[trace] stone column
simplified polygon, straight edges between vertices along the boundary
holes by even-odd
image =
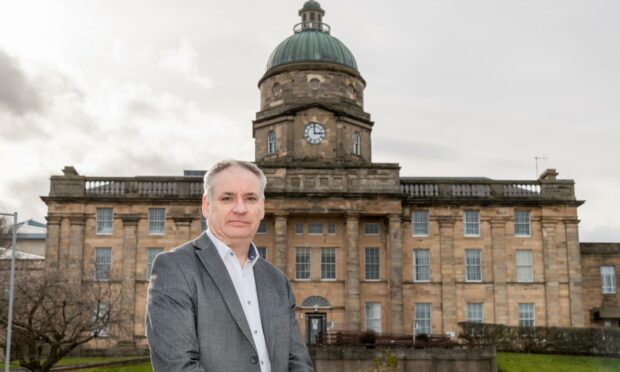
[[[70,223],[69,249],[67,265],[68,273],[76,283],[82,283],[82,269],[84,261],[83,253],[84,245],[84,233],[85,215],[74,215],[69,217]]]
[[[440,245],[441,267],[441,297],[442,319],[440,333],[453,332],[457,332],[456,315],[456,278],[455,267],[454,244],[454,224],[456,220],[453,216],[441,216],[437,218],[440,229]]]
[[[505,226],[507,221],[504,219],[494,219],[490,221],[491,227],[492,251],[492,259],[493,279],[494,323],[501,324],[509,324],[509,312],[507,279],[507,256],[506,247]]]
[[[389,255],[389,277],[390,299],[390,315],[389,332],[394,333],[403,333],[404,322],[403,303],[403,282],[402,259],[401,216],[398,214],[391,214],[389,217],[389,235],[388,239]]]
[[[360,318],[360,284],[359,273],[360,269],[359,256],[359,216],[356,214],[348,214],[346,221],[347,247],[347,263],[346,289],[345,312],[347,330],[356,331],[361,331]]]
[[[137,226],[141,216],[134,214],[119,215],[123,223],[123,237],[121,262],[122,266],[121,287],[121,305],[124,313],[129,315],[127,317],[129,324],[125,327],[120,327],[119,343],[127,344],[134,342],[135,308],[136,263],[137,245],[138,241]]]
[[[287,225],[287,221],[288,213],[279,213],[275,215],[274,231],[275,229],[275,249],[274,254],[275,260],[274,265],[285,273],[288,273],[288,242]]]
[[[565,224],[567,244],[569,292],[570,312],[570,326],[575,327],[584,327],[584,315],[583,296],[580,248],[578,232],[578,226],[579,220],[575,219],[565,220]]]
[[[61,217],[57,216],[49,215],[46,217],[47,221],[47,233],[45,255],[45,259],[47,267],[57,267],[59,262],[60,236],[60,229]]]
[[[543,218],[542,223],[543,246],[545,291],[545,300],[546,326],[560,326],[560,293],[558,273],[558,266],[556,257],[559,253],[556,236],[557,221],[553,219],[547,219]]]

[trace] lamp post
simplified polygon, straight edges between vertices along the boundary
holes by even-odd
[[[5,213],[0,212],[0,216],[13,216],[12,235],[12,249],[11,264],[9,286],[9,306],[8,313],[7,332],[7,336],[5,362],[5,371],[9,372],[10,364],[11,341],[13,309],[13,296],[14,280],[15,272],[16,250],[16,244],[17,212],[11,214]]]

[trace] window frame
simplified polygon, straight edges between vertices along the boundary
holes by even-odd
[[[109,207],[97,207],[95,213],[96,235],[113,235],[113,225],[114,215],[113,208]],[[109,219],[107,218],[108,216],[104,216],[103,213],[109,211]],[[104,230],[105,227],[109,227],[109,231],[106,229]]]
[[[615,265],[601,265],[600,268],[601,290],[601,294],[616,294],[616,282]],[[608,273],[604,273],[605,269],[609,269],[611,271]],[[605,277],[609,277],[608,281]]]
[[[354,155],[360,156],[361,154],[361,137],[360,132],[356,130],[353,134],[352,137],[352,151]]]
[[[328,223],[328,235],[336,235],[337,231],[337,228],[336,223]]]
[[[94,256],[95,254],[95,260],[94,281],[107,281],[111,280],[112,274],[112,247],[95,247]],[[109,255],[107,257],[99,256],[98,253],[100,252],[109,252]],[[100,258],[109,258],[109,262],[100,262]],[[101,270],[101,269],[107,266],[107,271]],[[103,273],[107,273],[104,276]]]
[[[431,275],[430,270],[431,269],[430,264],[430,249],[414,249],[413,256],[413,282],[422,283],[426,283],[430,282]],[[427,279],[418,279],[418,267],[423,267],[425,266],[418,263],[418,253],[422,253],[426,253],[426,265],[425,265],[427,269],[426,273],[427,275]]]
[[[480,237],[480,210],[464,210],[463,217],[463,233],[464,237]],[[473,213],[475,213],[476,221],[472,221],[468,220],[468,216]],[[472,227],[475,226],[476,233],[468,232],[468,227]]]
[[[146,280],[150,282],[151,271],[152,273],[152,265],[156,256],[164,251],[165,250],[161,247],[147,247],[147,252]]]
[[[515,252],[515,265],[516,283],[531,283],[534,281],[533,268],[533,253],[531,249],[517,249]],[[524,254],[529,253],[529,265],[525,264],[519,260],[520,254]],[[520,273],[529,268],[529,275],[527,279],[523,279],[520,277]]]
[[[324,228],[323,223],[308,223],[308,228],[307,228],[309,237],[310,236],[320,236],[324,235],[323,230],[324,232]],[[315,228],[320,227],[320,232],[312,232],[312,228],[314,227]]]
[[[333,281],[337,280],[337,255],[336,248],[330,247],[321,247],[321,281]],[[326,262],[326,258],[333,258],[333,262]],[[333,273],[333,277],[327,277],[326,273]]]
[[[412,236],[417,237],[428,237],[429,235],[429,211],[427,210],[414,210],[412,213]],[[424,226],[425,233],[416,233],[416,225],[419,226],[421,225]],[[416,221],[416,215],[420,215],[418,214],[423,214],[425,215],[424,222]]]
[[[304,224],[302,223],[297,223],[293,225],[295,226],[294,227],[295,235],[304,235]],[[300,227],[300,230],[298,230],[298,227]]]
[[[518,306],[519,319],[518,322],[519,327],[525,328],[526,327],[536,327],[536,320],[535,303],[519,303]],[[531,313],[531,318],[527,318],[523,315],[530,315]],[[524,324],[527,322],[532,324]]]
[[[475,248],[469,248],[465,250],[464,254],[465,272],[465,282],[472,283],[482,283],[482,250]],[[474,263],[468,261],[469,257],[468,258],[468,253],[474,253],[477,252],[478,258],[478,264]],[[470,270],[467,270],[471,267],[474,270],[477,266],[478,279],[474,279],[470,278]]]
[[[365,302],[365,330],[368,331],[372,330],[376,333],[382,333],[382,325],[381,302]],[[374,326],[370,325],[374,322]]]
[[[311,281],[311,247],[296,247],[295,252],[295,281]],[[305,275],[302,277],[300,274],[304,273],[304,275],[307,271],[307,276]],[[304,262],[300,262],[300,258],[304,258]],[[303,269],[303,272],[300,270]]]
[[[515,210],[514,213],[514,236],[517,237],[527,238],[531,237],[531,211],[529,210]],[[527,222],[522,221],[519,221],[518,215],[523,213],[527,213]],[[518,226],[527,226],[527,234],[520,232],[516,231],[518,230]]]
[[[149,235],[165,235],[165,231],[166,209],[157,207],[158,208],[149,208],[148,224],[149,228]],[[153,212],[162,212],[162,220],[153,220]],[[153,230],[154,224],[161,224],[161,231]]]
[[[484,323],[484,305],[483,303],[473,302],[469,302],[467,303],[466,304],[466,318],[468,322],[480,323]],[[479,318],[476,318],[475,315],[478,315],[479,313]]]
[[[276,145],[277,136],[274,130],[270,130],[267,134],[267,153],[268,155],[272,155],[276,153],[277,146]]]
[[[414,336],[422,334],[432,335],[432,303],[414,303],[414,314],[413,320]],[[424,322],[425,325],[424,330],[428,330],[428,332],[424,332],[421,327],[416,327],[420,322]],[[419,311],[421,315],[428,315],[428,318],[422,318],[418,317]],[[428,323],[428,327],[426,327],[426,323]]]
[[[381,256],[380,258],[381,253],[379,247],[365,247],[364,252],[364,281],[373,282],[377,282],[381,280]],[[369,252],[376,252],[376,258],[377,262],[369,262]],[[376,267],[377,278],[370,278],[369,275],[370,271],[369,268],[374,269],[375,265]]]
[[[381,231],[381,228],[379,223],[377,222],[367,222],[369,223],[364,223],[364,235],[367,236],[376,236],[380,235]],[[372,227],[370,226],[376,226],[377,228],[377,232],[369,232],[368,227]]]

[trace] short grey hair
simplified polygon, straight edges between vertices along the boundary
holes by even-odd
[[[214,164],[204,176],[203,186],[204,190],[203,196],[207,197],[210,202],[213,200],[213,188],[215,179],[218,174],[228,168],[235,167],[245,169],[253,173],[259,179],[260,187],[260,196],[263,200],[265,198],[264,193],[266,187],[267,181],[266,177],[261,169],[253,163],[245,161],[230,159],[220,161]]]

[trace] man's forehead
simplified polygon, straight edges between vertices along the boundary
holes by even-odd
[[[258,176],[249,170],[239,167],[234,166],[223,170],[214,177],[213,184],[213,189],[217,194],[228,193],[256,194],[260,193],[260,181]]]

